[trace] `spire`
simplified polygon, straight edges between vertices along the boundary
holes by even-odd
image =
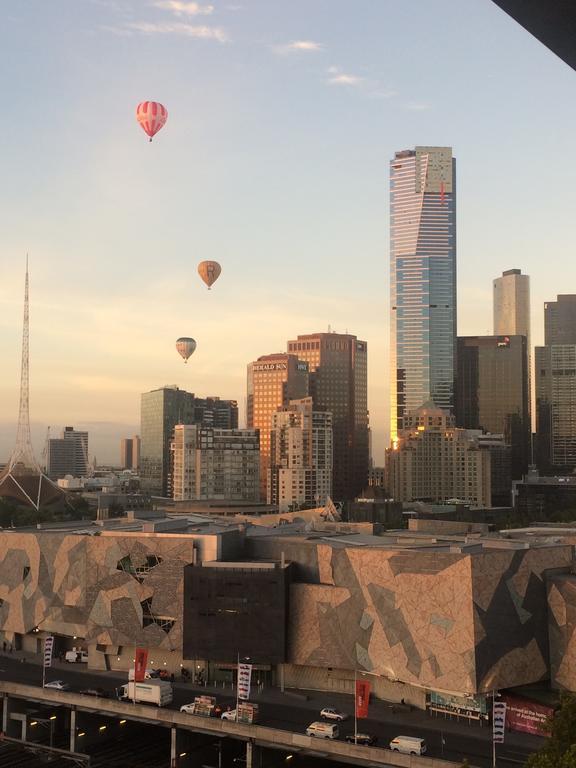
[[[41,471],[33,451],[31,439],[29,413],[29,285],[28,254],[26,255],[26,262],[23,327],[21,373],[19,413],[16,444],[9,463],[10,471],[17,465],[22,465],[27,469]]]
[[[38,509],[41,504],[49,502],[62,495],[61,490],[44,475],[34,455],[31,439],[29,413],[29,288],[28,255],[26,261],[22,348],[19,414],[16,443],[9,462],[0,475],[0,496],[18,500]]]

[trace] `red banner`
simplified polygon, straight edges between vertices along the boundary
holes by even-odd
[[[136,682],[143,682],[145,678],[148,656],[148,650],[143,648],[136,648],[135,655],[134,680]]]
[[[359,718],[368,718],[368,711],[370,692],[370,683],[363,680],[356,680],[356,687],[355,695],[356,717]]]
[[[503,695],[503,700],[507,703],[506,721],[506,725],[510,730],[523,732],[543,736],[550,736],[549,732],[545,726],[547,718],[553,715],[553,708],[530,700],[510,695]]]

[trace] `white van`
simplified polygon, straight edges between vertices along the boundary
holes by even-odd
[[[389,746],[391,750],[406,754],[423,755],[426,751],[426,744],[424,739],[408,736],[397,736],[390,742]]]
[[[65,652],[65,661],[71,663],[88,663],[88,653],[85,649],[74,648]]]
[[[339,729],[337,724],[317,721],[310,724],[306,730],[306,735],[312,737],[316,737],[333,739],[337,739],[339,736]]]

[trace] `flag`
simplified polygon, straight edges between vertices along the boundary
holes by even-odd
[[[248,700],[250,695],[251,680],[252,664],[240,663],[238,666],[238,698],[244,700]]]
[[[44,659],[43,663],[45,668],[51,667],[53,651],[54,640],[54,636],[49,636],[44,639]]]
[[[140,682],[144,681],[145,677],[147,664],[148,654],[148,650],[143,648],[136,648],[135,655],[134,680],[136,682]]]
[[[370,683],[363,680],[356,680],[356,687],[355,695],[356,717],[359,718],[368,718],[368,710],[370,691]]]
[[[506,702],[493,701],[493,743],[503,743],[505,735],[506,710],[507,706]]]

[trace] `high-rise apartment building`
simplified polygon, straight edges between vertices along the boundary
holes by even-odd
[[[270,456],[270,436],[273,414],[292,400],[308,396],[309,370],[308,364],[293,354],[277,353],[260,357],[247,365],[247,428],[259,430],[260,440],[260,500],[265,501],[267,497],[267,478]]]
[[[133,436],[135,437],[122,439],[120,447],[120,456],[122,469],[131,469],[136,470],[139,468],[140,460],[140,436]]]
[[[545,334],[545,346],[535,348],[537,463],[541,472],[570,472],[576,468],[576,295],[558,295],[556,302],[546,302],[544,306]]]
[[[398,431],[404,428],[407,414],[430,400],[449,414],[453,412],[454,363],[456,342],[456,163],[450,147],[422,147],[397,152],[390,164],[390,204],[391,318],[390,427],[392,444],[397,439]]]
[[[387,450],[386,473],[388,491],[395,501],[412,501],[447,502],[454,499],[475,506],[491,506],[491,462],[490,451],[482,448],[474,435],[465,430],[454,427],[454,417],[428,402],[405,417],[405,427],[398,433],[398,439],[393,448]]]
[[[333,457],[332,434],[332,413],[314,411],[312,397],[291,401],[289,405],[277,411],[272,418],[270,461],[270,468],[268,474],[268,503],[277,505],[280,512],[313,507],[323,506],[332,492],[332,465]]]
[[[511,474],[513,479],[520,479],[527,471],[530,458],[530,433],[528,359],[527,339],[525,335],[457,337],[457,371],[455,393],[455,418],[458,427],[479,430],[495,435],[503,434],[506,442],[510,447]]]
[[[69,475],[76,477],[86,476],[88,469],[88,432],[75,430],[72,426],[65,426],[60,438],[52,438],[48,440],[47,451],[47,473],[51,479],[59,479]]]
[[[140,473],[143,489],[164,496],[171,496],[171,456],[170,447],[176,424],[202,424],[206,421],[207,426],[219,426],[223,428],[234,428],[238,425],[237,403],[216,398],[196,398],[194,394],[181,390],[176,386],[166,386],[141,395],[141,442]]]
[[[260,493],[259,482],[259,436],[257,430],[223,429],[209,426],[195,425],[176,425],[174,429],[174,438],[172,442],[173,462],[173,499],[178,500],[205,500],[258,501]]]
[[[315,410],[332,413],[333,437],[333,498],[338,501],[354,499],[367,484],[369,465],[369,442],[367,388],[367,343],[350,334],[329,333],[303,334],[288,343],[288,352],[309,363],[310,369],[310,392]]]

